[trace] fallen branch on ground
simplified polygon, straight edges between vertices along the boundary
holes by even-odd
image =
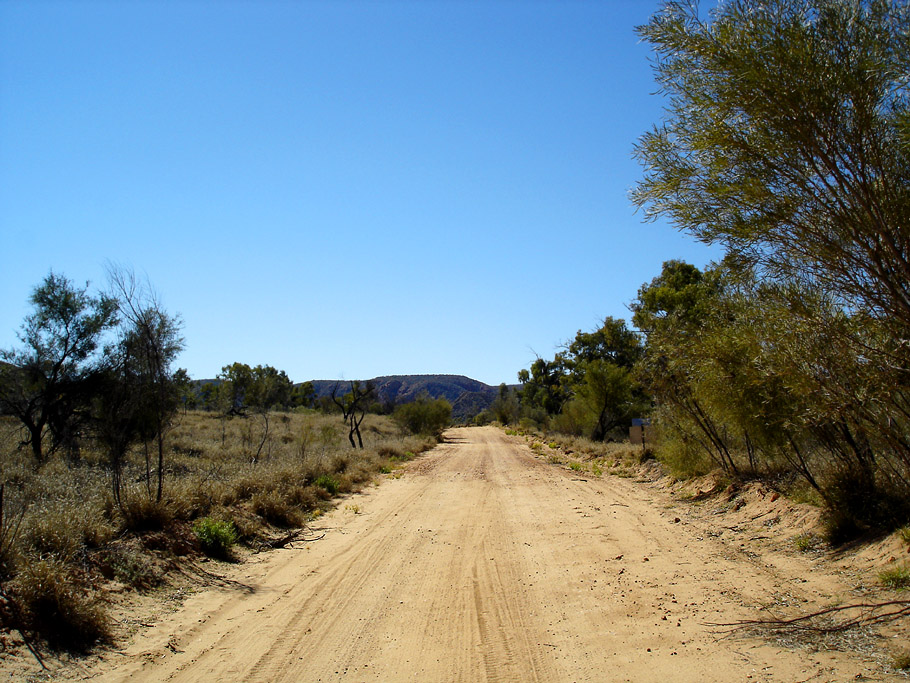
[[[802,631],[818,633],[833,633],[842,632],[860,626],[865,626],[893,621],[905,616],[910,616],[910,599],[871,603],[856,603],[832,607],[789,619],[777,618],[746,620],[724,623],[707,623],[711,627],[726,628],[729,632],[749,628],[764,628],[776,631]],[[841,614],[851,610],[861,610],[860,614],[844,621],[825,625],[813,623],[817,619]]]
[[[277,539],[261,543],[257,551],[259,552],[265,549],[274,549],[283,548],[298,540],[306,542],[316,541],[325,537],[324,533],[320,536],[312,538],[301,538],[305,530],[295,530]]]

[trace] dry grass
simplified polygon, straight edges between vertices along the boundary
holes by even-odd
[[[383,472],[433,446],[435,441],[417,437],[401,437],[396,426],[386,417],[369,415],[361,427],[365,449],[352,451],[339,416],[311,412],[273,414],[268,435],[260,418],[223,418],[213,413],[193,412],[178,418],[167,437],[163,500],[157,503],[155,472],[148,473],[146,450],[138,446],[124,463],[119,505],[115,502],[104,454],[85,444],[78,465],[56,457],[37,470],[27,449],[19,446],[22,436],[16,422],[0,417],[0,480],[5,490],[0,543],[0,591],[10,599],[11,609],[0,610],[3,620],[57,648],[80,650],[107,637],[109,630],[95,587],[112,580],[141,591],[159,584],[182,558],[203,552],[191,525],[205,517],[231,524],[241,544],[259,548],[276,527],[299,527],[332,505],[332,498],[357,490]]]

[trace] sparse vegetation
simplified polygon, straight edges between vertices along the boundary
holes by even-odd
[[[296,527],[319,515],[335,496],[358,489],[379,473],[432,447],[436,439],[400,436],[390,418],[367,414],[363,424],[364,450],[351,451],[346,432],[337,428],[340,416],[309,411],[272,414],[271,442],[255,457],[261,436],[255,436],[262,419],[258,415],[224,417],[222,413],[189,411],[176,417],[166,437],[162,503],[147,495],[145,448],[138,442],[125,451],[122,465],[121,505],[114,502],[106,453],[84,439],[78,464],[56,452],[36,469],[31,451],[19,449],[21,429],[11,417],[0,417],[0,510],[0,585],[18,608],[4,612],[4,619],[14,619],[19,627],[55,648],[81,650],[107,637],[111,630],[97,589],[114,580],[138,591],[160,585],[181,558],[202,552],[221,559],[239,558],[238,547],[258,548],[267,542],[275,527]],[[255,432],[252,444],[248,438],[251,422]],[[285,434],[293,435],[290,439],[273,438]],[[306,455],[300,456],[306,439]]]
[[[880,583],[887,588],[898,590],[902,590],[910,588],[910,566],[905,565],[903,566],[895,566],[880,572],[878,578]]]
[[[193,524],[193,530],[203,552],[210,556],[223,559],[229,557],[230,551],[237,542],[239,537],[233,522],[204,517]]]

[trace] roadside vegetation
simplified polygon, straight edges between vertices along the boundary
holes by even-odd
[[[910,31],[910,9],[906,4],[855,0],[735,0],[707,12],[687,3],[667,3],[638,33],[655,48],[655,76],[668,101],[667,118],[641,139],[636,152],[646,171],[632,198],[651,218],[664,218],[703,242],[725,246],[726,257],[704,269],[672,260],[631,299],[633,331],[621,320],[608,317],[596,331],[578,333],[552,360],[540,358],[519,373],[520,389],[504,387],[491,410],[479,418],[596,440],[623,439],[635,417],[650,419],[656,454],[678,478],[719,470],[730,479],[766,478],[826,507],[828,541],[837,545],[869,532],[892,531],[910,522],[910,131]]]
[[[122,270],[112,269],[108,291],[93,294],[54,272],[35,288],[31,301],[34,309],[22,325],[19,348],[3,350],[0,368],[0,624],[20,631],[29,646],[80,651],[113,637],[104,602],[104,587],[117,585],[141,592],[164,584],[171,573],[206,556],[226,561],[303,538],[302,529],[341,496],[356,490],[436,444],[452,413],[448,402],[421,400],[401,411],[409,420],[375,414],[370,385],[339,384],[331,402],[315,403],[311,386],[294,384],[273,366],[226,365],[216,382],[201,387],[172,365],[183,344],[178,317],[167,314],[148,286]],[[209,410],[189,410],[199,404]]]

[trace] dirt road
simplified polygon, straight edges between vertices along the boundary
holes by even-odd
[[[237,584],[203,591],[189,599],[182,609],[137,635],[135,642],[82,675],[93,680],[260,681],[784,681],[890,680],[857,655],[784,649],[757,639],[725,637],[705,624],[755,616],[754,607],[776,601],[782,592],[811,606],[820,599],[817,586],[794,572],[747,561],[685,521],[640,485],[616,477],[590,478],[536,460],[521,440],[490,427],[450,430],[446,443],[410,465],[401,479],[392,478],[320,520],[327,536],[302,548],[263,553],[236,569]]]

